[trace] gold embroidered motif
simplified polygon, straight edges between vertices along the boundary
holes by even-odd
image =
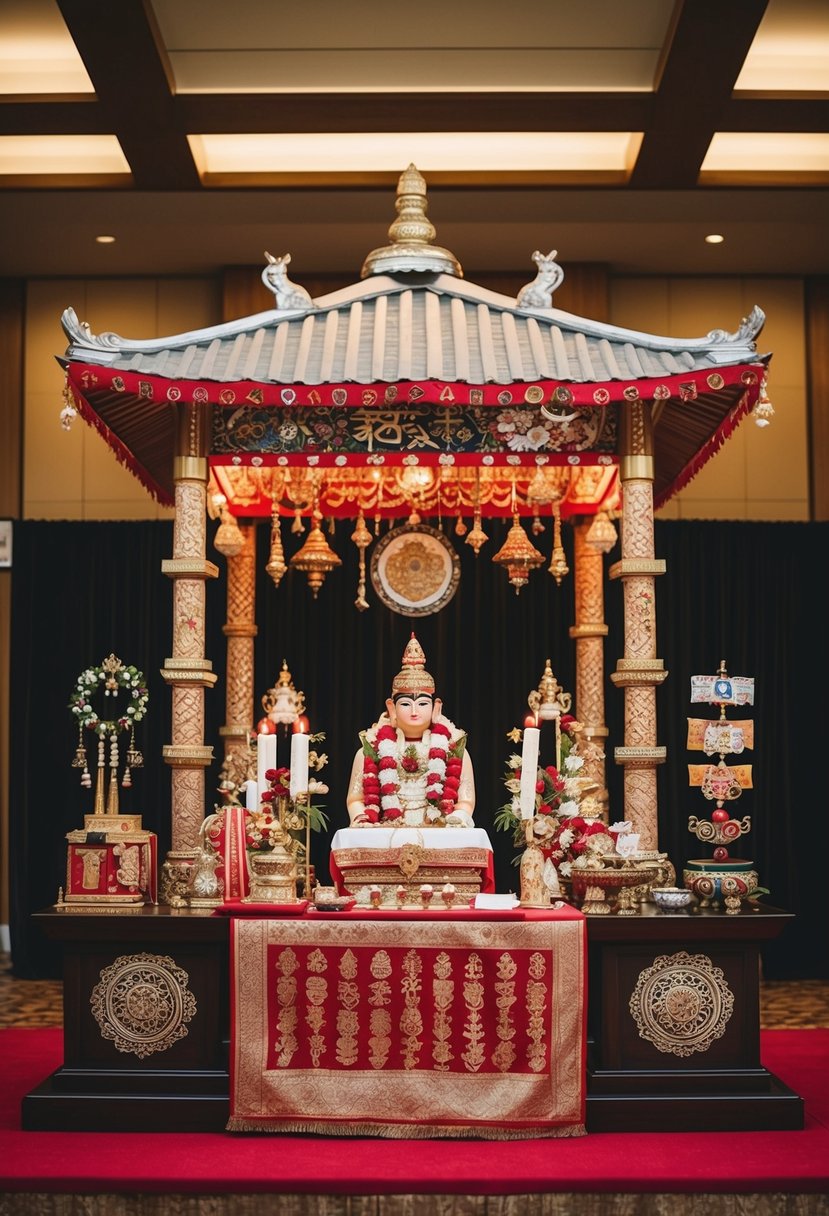
[[[465,981],[463,985],[464,1000],[468,1015],[464,1026],[463,1035],[468,1045],[461,1057],[467,1070],[477,1072],[485,1061],[485,1051],[483,1043],[484,1031],[481,1015],[484,995],[482,960],[478,954],[471,952],[465,967]]]
[[[419,1037],[422,1033],[423,1025],[419,1004],[421,985],[422,960],[416,950],[409,950],[405,956],[403,962],[403,975],[401,987],[405,1003],[405,1008],[400,1020],[400,1030],[403,1040],[402,1046],[404,1069],[411,1070],[417,1066],[422,1043]]]
[[[294,974],[299,965],[296,954],[292,949],[288,948],[281,951],[277,957],[276,968],[281,974],[276,987],[279,1010],[276,1021],[276,1025],[279,1035],[274,1043],[278,1067],[285,1068],[289,1066],[298,1046],[296,1035],[297,1013],[295,1006],[297,995],[297,981]]]
[[[433,1030],[434,1036],[432,1055],[435,1062],[434,1068],[439,1071],[448,1071],[449,1063],[454,1057],[449,1044],[451,1037],[451,1017],[449,1013],[454,997],[455,984],[452,978],[452,966],[450,956],[442,951],[437,957],[434,964],[433,994],[435,1009]]]
[[[526,997],[528,1018],[527,1025],[527,1035],[530,1041],[527,1050],[527,1062],[532,1071],[541,1072],[545,1065],[545,1028],[546,986],[543,981],[546,974],[546,962],[542,954],[534,953],[530,958],[529,973],[532,978],[528,981]]]
[[[392,970],[390,958],[388,954],[385,950],[379,950],[374,953],[370,966],[371,974],[377,979],[387,979],[391,974]]]
[[[517,1056],[513,1041],[516,1034],[511,1011],[516,999],[514,978],[517,972],[517,964],[509,953],[505,953],[500,956],[497,966],[498,979],[495,985],[498,1014],[496,1032],[499,1042],[492,1056],[492,1063],[502,1072],[509,1071]]]
[[[356,1063],[358,1056],[358,1043],[359,1019],[356,1011],[359,1005],[360,997],[359,987],[355,980],[357,973],[357,964],[356,955],[349,948],[342,956],[339,963],[340,978],[337,990],[339,1009],[337,1015],[337,1029],[336,1058],[340,1064],[347,1067]]]
[[[305,994],[309,1003],[306,1010],[306,1022],[311,1032],[309,1040],[309,1050],[314,1068],[319,1067],[321,1057],[326,1048],[324,1037],[321,1032],[325,1022],[325,1015],[322,1007],[328,995],[328,982],[321,974],[311,974],[305,980]],[[322,972],[327,968],[327,961],[322,950],[315,950],[309,955],[307,965],[309,971]]]
[[[324,953],[318,949],[311,952],[308,957],[307,966],[308,971],[314,973],[322,973],[327,969],[327,964]]]
[[[347,949],[342,957],[339,968],[341,976],[345,979],[352,980],[356,978],[358,971],[357,959],[352,949]]]
[[[369,1059],[373,1068],[381,1069],[385,1066],[391,1046],[391,1017],[386,1009],[373,1009],[370,1016],[370,1035],[369,1044],[370,1054]]]

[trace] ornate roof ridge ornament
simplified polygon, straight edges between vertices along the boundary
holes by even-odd
[[[713,329],[707,335],[707,340],[713,344],[732,343],[740,345],[749,345],[754,346],[754,340],[760,334],[766,319],[764,311],[756,304],[747,317],[742,318],[740,325],[736,331],[730,332],[723,329]]]
[[[275,295],[276,310],[312,309],[316,307],[308,291],[303,287],[294,283],[288,278],[287,267],[291,260],[291,253],[275,257],[265,250],[266,264],[261,275],[264,286]]]
[[[537,250],[531,256],[537,267],[536,278],[519,290],[517,297],[517,305],[522,308],[552,309],[552,295],[561,284],[564,278],[564,270],[555,260],[558,250],[552,250],[546,255]]]
[[[437,232],[426,214],[428,205],[425,179],[412,162],[400,176],[397,186],[395,204],[397,216],[387,231],[391,244],[368,253],[361,271],[362,280],[372,275],[416,272],[448,275],[459,278],[463,277],[462,267],[454,255],[444,248],[431,244]]]

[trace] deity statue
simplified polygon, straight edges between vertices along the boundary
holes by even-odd
[[[425,669],[425,655],[413,632],[404,652],[402,669],[394,679],[384,715],[367,730],[360,733],[362,746],[355,756],[347,798],[350,826],[471,827],[475,801],[474,778],[471,759],[466,749],[466,735],[442,714],[442,701],[435,697],[435,679]]]

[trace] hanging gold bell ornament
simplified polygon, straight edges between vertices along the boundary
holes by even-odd
[[[513,524],[501,549],[493,556],[492,561],[504,566],[508,574],[510,584],[514,586],[517,594],[528,582],[529,572],[543,563],[544,557],[532,544],[519,522],[518,513],[513,515]]]
[[[554,525],[553,546],[551,562],[548,571],[555,578],[556,584],[560,585],[562,580],[569,572],[561,536],[561,520],[559,502],[554,502],[553,507]]]
[[[221,522],[214,539],[214,547],[228,559],[239,554],[244,546],[244,538],[236,519],[227,507],[226,503],[222,503],[220,508],[221,514]]]
[[[321,512],[315,510],[309,535],[303,546],[290,560],[289,567],[306,573],[308,584],[315,600],[328,572],[342,564],[341,560],[328,544],[320,528]]]
[[[366,525],[362,508],[359,513],[357,523],[350,539],[359,549],[359,572],[358,591],[355,606],[360,612],[369,608],[369,604],[366,598],[366,575],[365,550],[372,542],[372,536]]]
[[[278,506],[276,502],[272,503],[272,518],[269,559],[265,568],[277,588],[288,567],[285,562],[281,533],[281,526]]]
[[[482,546],[487,542],[489,538],[482,528],[481,523],[480,484],[480,472],[476,469],[476,478],[473,517],[473,526],[465,538],[465,543],[469,544],[477,557]]]
[[[600,552],[606,554],[614,547],[618,539],[617,531],[610,517],[606,511],[600,510],[596,514],[585,536],[585,543]]]

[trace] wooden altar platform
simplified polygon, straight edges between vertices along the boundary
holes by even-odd
[[[586,1130],[793,1130],[803,1126],[803,1101],[760,1064],[759,981],[761,947],[782,934],[794,917],[778,909],[747,903],[735,917],[707,909],[671,914],[650,910],[638,916],[588,918],[588,1037]],[[23,1099],[23,1127],[29,1130],[220,1130],[229,1115],[229,917],[155,906],[120,915],[42,911],[35,920],[49,938],[62,943],[64,961],[65,1045],[63,1065]],[[101,1010],[120,1027],[121,1043],[101,1032]]]

